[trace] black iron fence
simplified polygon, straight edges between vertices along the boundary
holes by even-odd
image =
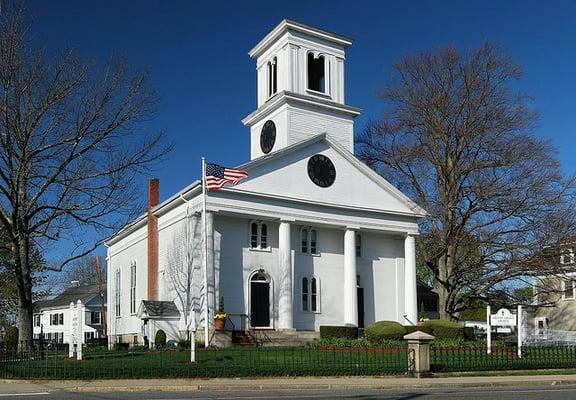
[[[69,357],[65,349],[52,350],[33,348],[0,352],[0,378],[53,379],[106,379],[129,378],[184,378],[207,377],[305,376],[403,375],[408,373],[408,360],[406,347],[389,348],[322,347],[318,348],[298,347],[283,348],[267,347],[257,348],[235,348],[214,350],[200,349],[196,351],[196,363],[190,363],[190,351],[163,350],[149,351],[106,351],[85,349],[81,362]]]
[[[431,372],[457,372],[480,371],[515,370],[540,369],[559,369],[576,367],[576,348],[572,347],[523,347],[521,357],[518,354],[517,346],[501,346],[493,348],[491,354],[487,354],[485,346],[466,346],[452,347],[432,346],[430,354]]]

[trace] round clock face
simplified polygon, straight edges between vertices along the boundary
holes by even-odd
[[[331,186],[334,182],[336,177],[336,172],[335,167],[331,160],[327,157],[321,154],[318,154],[311,157],[308,162],[308,174],[311,180],[317,185],[321,187],[327,187]]]
[[[265,123],[261,131],[260,142],[261,149],[264,154],[269,153],[272,149],[274,145],[276,137],[276,128],[274,123],[271,119],[265,122]]]

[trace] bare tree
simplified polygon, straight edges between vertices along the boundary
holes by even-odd
[[[100,243],[94,238],[99,238],[122,225],[135,215],[138,192],[134,190],[136,178],[168,151],[161,133],[145,134],[141,128],[141,124],[154,116],[157,102],[155,94],[147,85],[147,73],[132,73],[123,60],[114,60],[104,67],[84,61],[71,50],[57,55],[48,55],[32,46],[28,39],[30,29],[24,6],[16,2],[4,4],[0,20],[0,226],[8,236],[9,250],[14,254],[13,275],[19,298],[19,332],[21,341],[32,340],[32,280],[31,249],[36,246],[44,251],[57,241],[61,258],[54,268],[58,270],[70,262],[91,252]]]
[[[97,262],[99,262],[98,257],[90,254],[75,260],[65,267],[57,277],[54,283],[58,286],[66,287],[70,286],[72,282],[78,282],[78,285],[92,285],[99,284],[100,282],[99,274],[97,272]],[[104,272],[102,276],[105,284],[106,273]]]
[[[200,276],[200,266],[199,262],[202,252],[201,225],[198,214],[187,215],[185,225],[180,227],[173,233],[171,243],[167,249],[166,272],[173,290],[171,292],[179,304],[183,312],[183,320],[186,330],[190,330],[193,325],[191,319],[196,317],[194,311],[200,308],[198,295],[194,293],[195,283]]]
[[[574,226],[574,180],[563,177],[556,155],[558,151],[547,141],[536,137],[531,133],[537,116],[527,105],[529,97],[514,90],[512,83],[521,77],[521,69],[497,48],[485,42],[480,48],[464,53],[450,46],[437,52],[406,56],[395,65],[393,76],[381,96],[387,106],[383,116],[368,126],[359,141],[360,157],[420,203],[430,214],[421,227],[422,237],[419,243],[420,257],[432,275],[435,289],[439,294],[441,319],[452,319],[474,302],[488,299],[510,281],[541,273],[552,264],[544,262],[545,247],[562,241]]]

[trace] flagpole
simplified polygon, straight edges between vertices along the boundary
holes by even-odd
[[[207,348],[209,344],[209,320],[208,297],[208,260],[207,229],[207,218],[206,214],[207,210],[206,201],[207,194],[206,193],[206,162],[204,157],[202,157],[202,190],[203,210],[202,214],[203,220],[203,231],[204,249],[203,253],[204,275],[204,321],[204,339],[205,347]]]

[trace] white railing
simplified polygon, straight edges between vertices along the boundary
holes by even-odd
[[[549,345],[572,346],[576,346],[576,331],[568,331],[545,329],[535,329],[527,335],[524,341],[524,344],[529,346],[532,345]]]

